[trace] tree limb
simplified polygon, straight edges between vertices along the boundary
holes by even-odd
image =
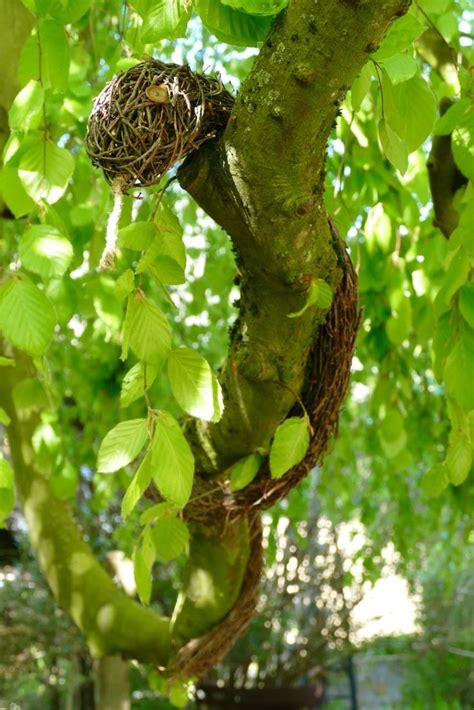
[[[301,308],[311,281],[320,277],[335,288],[342,277],[324,203],[324,168],[327,140],[338,114],[340,102],[372,52],[376,49],[391,22],[409,8],[410,0],[335,0],[317,4],[312,0],[292,0],[286,12],[278,17],[243,87],[223,137],[217,144],[207,144],[189,159],[179,171],[180,183],[210,216],[228,231],[235,248],[241,281],[240,311],[222,377],[226,405],[223,420],[204,431],[212,445],[205,466],[216,471],[260,447],[267,448],[275,429],[294,404],[304,381],[309,350],[325,313],[313,306],[299,318],[289,319],[288,314]]]

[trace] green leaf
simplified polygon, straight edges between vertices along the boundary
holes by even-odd
[[[146,605],[149,604],[151,596],[152,586],[151,572],[146,562],[145,557],[140,549],[136,547],[133,554],[134,576],[138,595],[142,603]]]
[[[382,84],[384,107],[384,118],[394,132],[406,143],[409,152],[416,150],[431,133],[437,114],[436,101],[432,90],[421,76],[417,75],[408,80],[393,86],[384,70],[382,76]]]
[[[456,486],[462,484],[467,477],[471,469],[473,458],[472,448],[468,438],[465,434],[451,433],[446,459],[446,465],[451,483]]]
[[[369,90],[372,78],[372,69],[371,65],[368,61],[362,69],[359,75],[353,83],[351,90],[351,100],[354,111],[359,111],[363,100],[367,94]]]
[[[187,548],[189,541],[189,533],[187,524],[175,515],[171,517],[161,517],[152,528],[152,532],[157,558],[164,563],[167,563],[179,556]]]
[[[50,204],[57,202],[64,194],[74,170],[74,160],[68,151],[38,137],[33,143],[29,149],[23,156],[20,162],[18,173],[26,193],[36,202],[43,199]]]
[[[387,254],[391,251],[393,241],[392,224],[390,218],[386,213],[383,204],[379,202],[375,206],[370,209],[365,223],[364,232],[368,249],[371,254],[375,251],[377,247]]]
[[[73,257],[73,248],[68,239],[56,228],[49,225],[32,225],[25,233],[20,242],[19,255],[24,267],[44,279],[48,279],[54,276],[62,276],[68,268]]]
[[[17,95],[9,111],[9,126],[11,130],[18,130],[29,131],[27,130],[38,128],[41,123],[42,119],[44,100],[44,89],[38,81],[34,80],[30,80],[22,90]]]
[[[410,13],[396,20],[390,28],[379,49],[372,57],[378,61],[391,57],[407,47],[424,32],[426,28],[424,24],[418,20]]]
[[[0,527],[3,527],[6,520],[13,510],[15,503],[15,496],[13,486],[13,472],[9,463],[0,455]]]
[[[451,141],[452,141],[452,150],[454,159],[459,169],[469,180],[474,181],[474,113],[472,113],[470,124],[466,126],[459,127],[453,130]]]
[[[438,464],[425,473],[421,482],[421,487],[426,496],[433,497],[437,497],[444,491],[449,484],[448,469],[444,464]]]
[[[144,395],[145,389],[145,375],[146,377],[146,389],[148,390],[155,380],[158,373],[158,368],[152,365],[146,365],[140,361],[128,371],[123,380],[120,397],[120,407],[125,408]]]
[[[474,328],[474,282],[470,282],[465,284],[461,289],[459,295],[459,307],[462,315],[471,328]]]
[[[472,364],[474,361],[474,331],[470,330],[468,326],[464,326],[461,330],[460,336],[446,360],[444,372],[444,379],[448,391],[459,405],[467,412],[474,409],[474,377],[472,377]]]
[[[230,487],[231,491],[237,491],[246,487],[249,483],[253,481],[259,470],[264,459],[262,456],[256,454],[252,454],[235,463],[231,468]]]
[[[153,241],[156,235],[156,226],[149,222],[141,222],[139,221],[118,230],[118,247],[141,251],[147,249]]]
[[[98,472],[111,473],[123,468],[136,458],[144,446],[147,440],[147,418],[141,418],[122,422],[115,426],[104,438],[101,444],[98,455],[97,468]]]
[[[438,118],[435,124],[433,132],[434,135],[449,135],[454,129],[460,125],[464,125],[469,120],[469,116],[472,111],[472,103],[466,97],[457,101],[445,111],[445,113]]]
[[[450,307],[452,298],[457,292],[467,281],[470,269],[470,258],[464,249],[461,246],[457,251],[449,254],[449,262],[443,282],[442,287],[436,297],[435,305],[438,309],[443,306]]]
[[[168,256],[159,256],[148,266],[147,270],[154,279],[167,285],[173,285],[185,283],[185,275],[181,266],[172,258]]]
[[[35,204],[26,192],[19,178],[17,168],[13,168],[5,165],[0,173],[0,192],[8,208],[17,219],[30,213]]]
[[[153,478],[160,492],[165,499],[182,509],[189,500],[192,490],[194,470],[194,457],[177,421],[168,412],[161,412],[156,422],[152,448],[152,454],[154,469]]]
[[[0,287],[0,331],[18,348],[36,356],[43,355],[52,337],[56,321],[54,311],[49,301],[41,290],[24,277],[20,278],[14,277]]]
[[[186,28],[191,15],[191,3],[187,0],[150,0],[148,4],[148,11],[142,29],[141,38],[144,43],[153,43],[165,39],[171,40],[184,37],[186,33]]]
[[[154,236],[146,251],[138,263],[135,272],[140,273],[146,270],[151,271],[153,267],[156,271],[152,275],[165,283],[180,283],[184,282],[184,270],[186,263],[186,259],[185,250],[181,235],[175,231],[170,230],[168,227],[158,227],[155,223],[154,228]]]
[[[123,331],[123,346],[121,358],[126,360],[129,346],[138,358],[149,364],[154,365],[158,364],[166,358],[171,348],[171,334],[169,325],[165,316],[158,307],[145,298],[142,291],[138,290],[133,294],[129,296]]]
[[[177,512],[176,507],[172,504],[168,502],[162,502],[152,506],[144,511],[140,517],[140,524],[145,525],[149,523],[160,519],[165,516],[173,515]]]
[[[404,175],[408,167],[408,149],[406,144],[390,127],[382,117],[378,124],[378,133],[381,146],[386,157],[399,172]]]
[[[383,67],[387,73],[393,85],[406,81],[416,74],[418,70],[418,66],[412,54],[409,54],[404,52],[390,57],[383,62]]]
[[[123,300],[126,297],[133,291],[135,286],[134,275],[132,269],[127,269],[117,280],[115,286],[116,292],[119,300]]]
[[[258,46],[265,38],[271,26],[271,18],[254,16],[234,10],[217,0],[195,0],[194,6],[205,27],[221,41],[238,46]]]
[[[277,479],[284,475],[288,470],[302,461],[309,447],[310,439],[306,418],[292,417],[285,420],[276,430],[274,438],[271,447],[269,460],[270,464],[271,477]]]
[[[236,10],[238,10],[251,15],[260,16],[274,16],[287,6],[289,0],[221,0],[222,3]]]
[[[179,348],[172,351],[168,357],[168,374],[173,394],[179,404],[189,415],[209,421],[217,422],[221,418],[223,406],[220,386],[208,362],[199,354],[186,348]]]
[[[153,477],[153,469],[151,451],[150,449],[145,455],[133,477],[126,491],[121,504],[121,515],[123,519],[127,518],[143,495]]]
[[[40,22],[38,35],[41,48],[41,80],[44,87],[46,88],[50,86],[54,89],[60,92],[65,92],[67,88],[68,77],[69,73],[69,49],[64,28],[62,23],[47,19]]]
[[[20,58],[19,75],[20,84],[25,84],[30,80],[40,81],[44,89],[51,88],[59,92],[66,92],[69,73],[69,49],[63,23],[53,19],[47,19],[41,18],[35,34],[29,38],[23,47]]]
[[[333,293],[331,288],[323,279],[317,279],[311,283],[309,288],[304,306],[298,311],[288,314],[287,317],[292,318],[300,317],[310,306],[314,305],[323,310],[327,310],[331,305],[333,297]]]

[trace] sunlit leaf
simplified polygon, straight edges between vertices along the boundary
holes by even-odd
[[[48,279],[54,276],[62,276],[68,268],[73,256],[73,249],[70,241],[55,228],[49,225],[33,225],[24,234],[20,242],[19,253],[23,266],[30,271],[39,275],[44,279]]]
[[[299,463],[304,457],[309,447],[310,439],[306,418],[292,417],[285,420],[277,429],[271,446],[269,463],[272,478],[278,479],[282,476],[291,468]]]
[[[0,330],[16,347],[33,355],[43,355],[52,337],[56,320],[52,306],[42,291],[30,281],[25,278],[20,279],[15,277],[0,286]]]
[[[110,473],[114,472],[127,465],[136,458],[145,445],[147,438],[147,419],[139,419],[124,421],[115,426],[104,438],[101,444],[98,454],[97,469],[99,472]]]
[[[156,422],[152,450],[152,457],[154,469],[153,478],[161,494],[170,502],[181,508],[185,506],[189,499],[192,489],[194,470],[194,457],[177,421],[168,412],[161,412]]]
[[[173,394],[180,405],[188,414],[209,421],[218,421],[222,414],[222,397],[219,384],[207,361],[199,354],[186,348],[179,348],[172,351],[168,357],[168,373]]]

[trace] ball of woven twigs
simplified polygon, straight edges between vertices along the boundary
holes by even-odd
[[[111,80],[96,99],[89,119],[86,140],[86,150],[94,166],[101,167],[108,182],[119,186],[124,193],[130,188],[156,184],[169,168],[207,140],[219,134],[225,127],[234,103],[234,98],[224,87],[219,78],[208,77],[194,72],[186,65],[167,64],[151,58],[147,59],[128,70],[120,73]]]

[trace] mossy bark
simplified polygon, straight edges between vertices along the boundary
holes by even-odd
[[[327,140],[338,114],[340,102],[370,55],[377,47],[390,23],[409,8],[410,0],[344,0],[316,4],[313,0],[294,0],[277,19],[238,98],[225,133],[219,142],[206,145],[189,159],[179,171],[180,183],[229,234],[235,249],[241,277],[240,312],[222,377],[226,406],[222,420],[205,431],[214,453],[208,459],[208,469],[218,470],[260,447],[267,448],[276,428],[294,404],[304,380],[309,352],[323,315],[317,307],[310,308],[298,319],[288,319],[288,314],[301,308],[312,279],[322,278],[335,289],[341,277],[324,202],[324,171]]]

